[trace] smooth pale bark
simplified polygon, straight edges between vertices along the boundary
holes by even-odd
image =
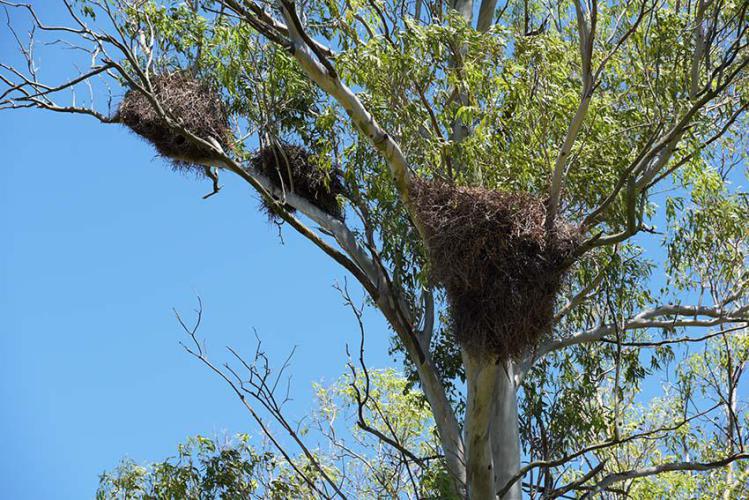
[[[520,471],[520,452],[518,412],[514,371],[514,363],[508,360],[500,365],[497,371],[494,392],[494,401],[490,424],[491,447],[493,459],[495,492],[501,491],[510,480]],[[521,488],[521,481],[517,480],[513,485],[503,496],[502,499],[513,500],[520,499],[522,495]]]
[[[408,163],[399,145],[377,122],[374,117],[366,108],[356,94],[335,75],[330,72],[311,52],[300,31],[295,27],[290,14],[281,1],[277,3],[287,19],[294,57],[308,77],[324,91],[336,100],[340,106],[344,109],[355,125],[387,162],[400,195],[406,205],[409,206],[408,188],[409,184],[409,175]]]
[[[563,186],[565,167],[569,156],[588,111],[594,87],[592,68],[593,41],[595,28],[595,10],[589,19],[579,0],[574,1],[579,34],[579,44],[583,85],[582,86],[581,99],[576,112],[569,125],[564,140],[557,157],[551,179],[546,224],[547,230],[552,228],[559,209]]]
[[[580,129],[587,114],[589,107],[592,94],[592,89],[585,88],[579,105],[575,114],[569,125],[564,142],[560,149],[555,163],[555,167],[552,175],[548,206],[547,225],[548,229],[552,227],[559,208],[562,190],[565,166]]]
[[[690,73],[690,98],[694,98],[697,94],[699,90],[700,76],[700,63],[704,53],[705,41],[703,26],[706,3],[704,0],[698,1],[695,23],[695,29],[694,36],[695,44]]]
[[[477,24],[477,31],[485,32],[490,29],[493,23],[496,9],[497,0],[482,0],[481,6],[480,6]]]
[[[473,14],[473,0],[455,0],[452,4],[453,8],[460,13],[461,16],[470,24],[472,20]]]
[[[463,354],[467,385],[467,397],[465,431],[467,482],[468,499],[477,500],[494,499],[494,476],[491,443],[489,429],[489,422],[492,415],[493,399],[499,366],[495,360],[481,356],[473,356],[465,352]]]

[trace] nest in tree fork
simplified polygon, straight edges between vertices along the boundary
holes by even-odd
[[[561,286],[566,264],[578,242],[578,230],[560,219],[549,232],[545,227],[546,209],[544,202],[531,194],[499,192],[482,188],[457,187],[443,182],[415,179],[412,185],[412,198],[417,216],[425,230],[430,258],[432,278],[446,290],[456,338],[465,349],[477,355],[496,356],[505,359],[519,356],[528,351],[551,327],[556,296]]]
[[[285,193],[293,193],[305,199],[313,205],[325,212],[335,217],[342,218],[342,210],[337,199],[337,195],[343,192],[342,174],[337,170],[328,172],[311,163],[309,153],[301,146],[282,143],[275,145],[261,148],[251,160],[252,166],[267,177],[278,189]],[[263,206],[270,217],[275,217],[275,208],[264,202]],[[294,208],[287,204],[283,208],[293,212]]]
[[[151,77],[153,96],[165,112],[193,134],[204,140],[214,139],[225,148],[231,143],[231,132],[228,125],[227,115],[219,93],[186,71],[176,71]],[[169,158],[176,169],[182,169],[203,171],[202,163],[209,163],[216,158],[211,149],[193,142],[180,132],[169,126],[161,117],[149,99],[140,91],[133,89],[126,93],[119,107],[117,117],[119,121],[152,144],[161,155]]]

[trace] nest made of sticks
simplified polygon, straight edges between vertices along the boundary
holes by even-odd
[[[343,181],[341,172],[335,168],[331,171],[325,171],[312,163],[310,153],[304,148],[300,146],[286,143],[282,143],[261,148],[251,160],[252,166],[267,177],[282,193],[293,193],[303,198],[321,210],[333,216],[340,218],[344,214],[336,196],[343,192]],[[272,219],[276,216],[276,209],[264,201],[262,206]],[[290,205],[286,204],[284,208],[289,211],[295,211]]]
[[[202,139],[214,138],[225,148],[230,144],[232,135],[228,123],[227,114],[219,93],[209,85],[197,78],[187,71],[180,70],[155,76],[150,79],[154,97],[165,112],[178,121],[183,127]],[[180,132],[168,126],[165,120],[161,118],[150,100],[136,88],[127,92],[123,98],[118,110],[117,119],[134,132],[151,143],[162,156],[169,158],[176,169],[195,169],[202,173],[202,164],[215,159],[215,155],[211,149],[193,142]]]
[[[546,208],[542,200],[530,194],[502,192],[478,187],[458,187],[444,182],[415,179],[412,184],[412,198],[417,216],[426,233],[432,278],[446,290],[456,338],[467,351],[480,355],[492,355],[505,359],[518,357],[532,348],[551,327],[556,296],[561,286],[568,261],[578,242],[578,230],[570,224],[559,219],[550,231],[545,228]]]

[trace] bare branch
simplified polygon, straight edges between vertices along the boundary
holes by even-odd
[[[711,307],[706,306],[664,305],[643,311],[620,325],[622,331],[628,330],[652,328],[703,327],[710,327],[730,323],[749,323],[748,306],[739,307],[731,310],[725,310],[720,306]],[[617,325],[609,323],[595,328],[574,334],[569,337],[552,341],[539,346],[532,359],[539,359],[548,353],[574,345],[599,341],[616,330]]]
[[[671,339],[667,339],[659,341],[635,341],[631,342],[612,339],[604,337],[600,339],[602,342],[616,344],[624,347],[655,348],[667,345],[694,343],[700,343],[716,337],[743,330],[748,327],[745,325],[735,327],[721,330],[705,335],[698,337],[688,337],[688,336]]]
[[[206,356],[205,351],[198,340],[197,335],[202,316],[202,303],[199,298],[199,307],[196,312],[197,318],[193,327],[188,327],[177,313],[177,317],[181,326],[191,339],[196,348],[192,348],[182,344],[185,350],[200,361],[225,381],[240,400],[265,435],[301,479],[314,491],[326,498],[332,498],[325,491],[321,490],[315,482],[299,467],[286,450],[275,437],[263,419],[250,404],[246,396],[246,392],[243,388],[241,380],[236,383],[222,370],[214,365]],[[290,435],[302,448],[309,461],[332,487],[341,498],[346,498],[340,491],[335,483],[327,475],[324,470],[316,459],[303,444],[291,427],[283,421],[282,425]],[[272,415],[278,419],[278,415],[271,411]]]
[[[568,127],[564,140],[557,157],[551,179],[546,223],[547,229],[552,228],[558,211],[562,192],[564,172],[567,161],[580,129],[587,114],[594,87],[592,68],[592,57],[597,18],[597,0],[592,0],[591,10],[587,13],[579,0],[574,0],[579,36],[579,47],[581,58],[582,88],[580,102],[576,111]]]
[[[588,300],[592,297],[593,293],[599,286],[605,277],[608,266],[606,266],[597,273],[593,280],[585,286],[562,307],[557,313],[554,318],[554,322],[557,323],[566,315],[576,307],[582,303]]]
[[[708,471],[728,465],[738,460],[745,460],[749,459],[749,453],[737,453],[716,461],[706,462],[679,462],[667,463],[640,469],[636,469],[610,474],[596,484],[594,488],[582,498],[589,498],[597,494],[613,484],[617,482],[660,474],[664,472],[685,471]]]
[[[368,423],[364,412],[371,397],[369,372],[364,359],[365,343],[365,331],[362,316],[363,308],[355,305],[349,293],[346,284],[342,287],[335,286],[344,298],[344,302],[352,311],[357,321],[359,330],[360,342],[358,353],[358,362],[364,376],[364,383],[363,394],[357,382],[358,371],[351,360],[348,364],[352,379],[350,386],[353,390],[357,405],[357,426],[399,452],[406,458],[422,466],[425,461],[418,457],[400,443],[396,434],[392,431],[392,437],[387,436],[377,429],[373,427]],[[349,357],[351,357],[347,345],[346,350]],[[388,418],[382,415],[383,420]]]

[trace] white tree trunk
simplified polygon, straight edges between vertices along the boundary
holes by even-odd
[[[498,367],[496,361],[482,357],[474,357],[464,352],[464,362],[466,374],[467,394],[465,433],[467,480],[467,497],[472,500],[490,500],[494,498],[494,476],[489,424],[492,414],[494,390],[496,384]]]
[[[520,470],[520,452],[518,415],[514,366],[513,361],[498,361],[472,356],[464,352],[463,357],[466,371],[467,391],[467,400],[465,430],[467,490],[469,500],[494,500],[497,495]],[[502,500],[518,500],[522,498],[521,482],[517,481],[502,496]]]
[[[518,472],[520,467],[520,450],[518,413],[513,361],[505,361],[498,368],[494,395],[493,408],[490,425],[491,445],[494,469],[494,491],[499,493]],[[502,498],[508,500],[521,499],[521,481],[517,480]]]

